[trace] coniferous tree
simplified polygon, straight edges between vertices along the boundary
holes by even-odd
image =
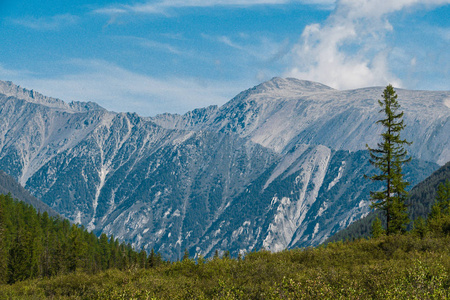
[[[149,256],[148,257],[146,266],[147,268],[151,268],[155,267],[156,263],[155,264],[156,260],[155,253],[153,248],[152,248]]]
[[[161,265],[161,263],[162,265],[164,261],[162,257],[161,253],[158,252],[155,257],[154,266],[156,267]]]
[[[99,240],[100,246],[101,264],[102,271],[108,269],[110,262],[110,258],[111,252],[110,247],[108,241],[108,237],[105,235],[107,234],[102,233],[100,236]]]
[[[373,238],[377,238],[384,234],[385,232],[384,228],[382,227],[382,223],[378,216],[377,216],[373,222],[372,225],[372,236]]]
[[[183,261],[189,259],[189,251],[186,249],[188,248],[186,248],[183,255],[182,259]]]
[[[450,181],[447,179],[444,185],[442,182],[438,187],[436,199],[436,201],[432,208],[432,210],[430,214],[430,218],[432,218],[436,216],[437,215],[446,215],[450,214]]]
[[[438,187],[436,198],[436,201],[433,206],[427,220],[427,224],[432,231],[437,232],[450,233],[450,181],[447,179],[444,185],[442,182]]]
[[[378,121],[377,123],[382,125],[385,130],[381,135],[383,141],[378,144],[378,148],[373,149],[366,145],[370,153],[371,158],[370,162],[381,171],[381,174],[377,174],[370,177],[371,180],[384,182],[385,186],[383,190],[371,193],[372,207],[383,210],[386,216],[386,232],[388,235],[393,233],[405,231],[406,225],[409,221],[407,214],[405,202],[407,194],[405,189],[408,185],[408,182],[404,180],[402,172],[402,165],[412,159],[407,157],[407,152],[404,146],[412,143],[400,138],[400,133],[405,127],[403,119],[403,112],[399,112],[400,105],[397,100],[397,96],[392,85],[388,85],[385,89],[382,96],[384,100],[379,100],[378,103],[383,108],[379,111],[385,114],[385,118]]]
[[[145,267],[146,269],[147,258],[147,254],[145,250],[143,249],[139,252],[138,257],[138,261],[139,267],[144,269]]]
[[[62,220],[56,217],[49,217],[47,213],[39,214],[31,205],[12,199],[11,195],[0,195],[0,283],[11,283],[32,278],[47,277],[73,272],[77,270],[82,270],[88,273],[96,273],[107,268],[117,268],[122,270],[132,267],[145,267],[146,257],[145,250],[138,254],[130,244],[119,244],[118,240],[113,237],[108,241],[108,237],[103,233],[99,239],[94,233],[87,231],[84,227],[70,224],[69,220]],[[158,254],[155,259],[156,266],[162,262],[162,257]]]

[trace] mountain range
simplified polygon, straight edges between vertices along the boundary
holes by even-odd
[[[24,89],[10,82],[0,82],[0,168],[16,179],[35,196],[61,215],[98,233],[104,232],[148,250],[155,249],[168,259],[179,259],[185,248],[192,254],[212,255],[216,251],[228,250],[234,255],[263,248],[274,251],[295,247],[316,245],[369,212],[369,191],[379,189],[379,185],[363,178],[375,171],[369,162],[365,145],[376,146],[381,129],[375,122],[380,118],[378,102],[383,88],[377,87],[345,91],[339,91],[318,83],[288,78],[275,78],[241,93],[221,107],[212,106],[191,111],[183,115],[167,114],[144,118],[134,113],[117,113],[108,111],[93,102],[66,102]],[[414,142],[408,150],[414,160],[405,168],[407,178],[414,186],[450,159],[450,91],[413,91],[397,89],[406,125],[403,137]]]

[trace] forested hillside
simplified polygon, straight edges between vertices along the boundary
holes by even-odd
[[[448,162],[427,178],[412,188],[407,201],[408,211],[410,220],[413,221],[420,217],[426,218],[430,212],[431,208],[435,201],[436,197],[436,192],[439,185],[444,183],[447,179],[450,180],[450,162]],[[363,237],[369,237],[371,233],[372,223],[377,215],[378,215],[380,219],[384,220],[383,213],[373,211],[365,217],[357,221],[328,239],[325,243],[342,240],[350,240]],[[411,230],[412,226],[412,222],[409,227]]]
[[[32,278],[40,278],[71,273],[78,270],[90,274],[113,268],[123,270],[132,267],[138,267],[142,268],[149,264],[153,265],[161,262],[161,258],[153,253],[148,259],[145,251],[137,252],[128,244],[121,243],[113,237],[108,238],[104,233],[99,238],[93,233],[88,231],[82,227],[72,224],[68,220],[50,216],[47,212],[39,213],[29,204],[14,199],[9,195],[0,195],[0,283],[12,283]]]

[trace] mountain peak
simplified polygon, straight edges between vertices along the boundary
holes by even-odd
[[[334,90],[334,89],[321,83],[293,78],[288,78],[274,77],[272,79],[254,87],[252,90],[259,93],[265,92],[276,91],[291,92],[304,94],[307,93],[313,93],[330,91]]]
[[[0,94],[3,94],[8,97],[14,97],[32,103],[44,105],[51,108],[60,109],[79,112],[85,111],[93,109],[104,109],[97,104],[93,102],[82,102],[74,101],[67,103],[59,99],[45,96],[33,90],[29,90],[21,87],[17,85],[10,81],[0,81]]]

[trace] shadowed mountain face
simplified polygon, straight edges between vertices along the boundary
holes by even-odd
[[[19,184],[15,179],[4,172],[0,170],[0,193],[5,195],[10,194],[14,199],[18,199],[33,206],[38,212],[42,213],[46,211],[50,216],[58,216],[58,214],[46,204],[38,199],[32,195]]]
[[[275,251],[298,246],[318,245],[332,234],[368,213],[369,191],[379,187],[362,177],[374,171],[369,164],[365,144],[375,145],[380,131],[374,123],[379,118],[377,101],[383,88],[373,88],[350,91],[337,91],[318,83],[288,79],[275,78],[270,81],[243,92],[223,106],[197,109],[182,116],[167,114],[145,119],[135,114],[109,112],[93,103],[66,103],[22,89],[10,83],[0,82],[0,168],[13,176],[35,195],[62,215],[95,231],[114,235],[139,247],[160,251],[166,258],[177,259],[186,247],[192,253],[211,255],[216,250],[229,250],[234,254],[263,247]],[[408,178],[413,185],[432,173],[449,155],[449,124],[450,110],[445,104],[450,92],[401,91],[398,98],[405,111],[405,121],[412,129],[405,132],[405,137],[415,142],[410,151],[416,159],[408,167]]]

